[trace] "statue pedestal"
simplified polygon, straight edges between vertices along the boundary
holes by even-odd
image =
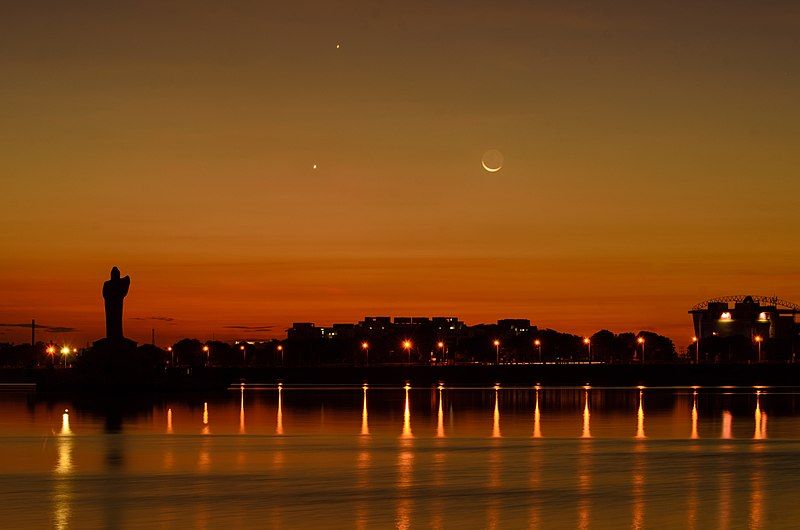
[[[93,344],[93,349],[94,349],[105,354],[122,354],[135,352],[138,344],[134,341],[126,338],[120,339],[114,339],[105,338],[97,340]]]
[[[147,380],[140,358],[136,342],[128,339],[111,339],[106,338],[96,341],[82,356],[80,362],[76,364],[77,373],[81,374],[87,388],[103,388],[112,389],[133,384],[142,383]]]

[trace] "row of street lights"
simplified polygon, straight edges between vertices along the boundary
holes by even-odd
[[[77,354],[77,348],[71,348],[65,345],[59,351],[63,357],[64,367],[67,368],[67,358],[70,353]],[[57,349],[54,345],[49,345],[45,350],[47,354],[51,356],[51,359],[53,359]]]
[[[757,356],[757,361],[760,363],[762,359],[762,344],[764,340],[763,336],[759,335],[754,335],[753,340],[757,346],[758,355]],[[695,344],[696,356],[696,364],[699,364],[700,360],[700,340],[697,336],[693,336],[691,341]],[[714,331],[713,335],[718,335]]]
[[[411,364],[411,351],[413,347],[413,342],[406,338],[401,344],[408,357],[408,363]],[[642,335],[637,338],[637,343],[641,348],[641,363],[645,364],[645,350],[646,340]],[[365,355],[365,364],[369,365],[369,353],[370,345],[368,341],[363,341],[360,346]],[[590,337],[584,337],[583,342],[587,348],[588,357],[590,364],[592,361],[592,343]],[[763,336],[757,335],[754,338],[758,348],[758,362],[761,362],[761,351],[763,340]],[[542,362],[542,341],[536,338],[533,343],[537,350],[539,362]],[[500,339],[494,339],[492,343],[496,351],[496,357],[495,364],[499,364],[499,354],[501,343]],[[438,341],[436,345],[441,352],[443,362],[446,357],[446,344],[442,341]],[[281,365],[284,365],[284,346],[279,344],[275,350],[281,354]],[[699,362],[699,340],[696,336],[691,339],[696,344],[697,352],[697,357],[696,362]],[[210,347],[207,345],[203,345],[203,352],[207,354],[207,360],[210,364]],[[246,362],[246,347],[243,345],[239,345],[243,355],[243,361]],[[64,347],[60,352],[66,356],[70,352],[69,347]],[[53,354],[56,350],[51,345],[47,350],[49,354]],[[172,347],[168,347],[168,351],[172,352]]]

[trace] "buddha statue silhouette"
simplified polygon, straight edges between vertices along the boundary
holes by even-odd
[[[118,267],[113,267],[111,271],[111,278],[103,283],[102,293],[105,304],[106,332],[106,341],[121,342],[124,340],[123,327],[123,304],[125,296],[127,295],[130,287],[130,276],[121,277]]]

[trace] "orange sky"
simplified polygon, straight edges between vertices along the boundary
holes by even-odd
[[[78,329],[52,337],[82,343],[102,334],[101,284],[113,264],[132,276],[125,331],[135,340],[146,341],[153,326],[164,343],[183,335],[220,338],[276,336],[293,321],[354,321],[366,315],[459,315],[469,323],[524,316],[539,325],[584,334],[605,327],[615,331],[652,329],[684,343],[691,333],[687,308],[699,300],[723,294],[756,293],[800,301],[796,213],[800,188],[800,6],[795,2],[677,2],[665,7],[622,1],[601,7],[582,2],[497,2],[273,3],[177,1],[67,4],[59,2],[9,6],[0,18],[0,197],[0,324],[37,320],[47,325]],[[480,155],[491,147],[503,151],[506,166],[494,175],[481,170]],[[26,339],[25,329],[3,326],[0,341]],[[270,327],[247,332],[229,326]]]

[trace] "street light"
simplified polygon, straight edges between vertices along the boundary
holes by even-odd
[[[243,364],[246,364],[246,349],[245,345],[240,345],[240,351],[242,351],[243,355]]]
[[[368,365],[369,361],[369,342],[365,341],[361,343],[361,347],[362,349],[365,353],[365,364]]]
[[[67,364],[67,357],[71,350],[68,346],[65,346],[61,348],[60,352],[63,356],[64,362],[64,368],[66,368]]]
[[[758,361],[760,364],[761,360],[761,346],[763,341],[763,337],[759,335],[755,335],[754,339],[757,344],[758,350]]]
[[[639,337],[637,338],[637,342],[641,345],[642,351],[642,364],[644,364],[645,350],[645,341],[644,337]]]
[[[208,345],[204,345],[202,349],[207,355],[207,360],[206,364],[207,366],[210,365],[210,348]]]
[[[280,353],[281,357],[281,366],[284,366],[284,355],[283,351],[284,351],[283,345],[278,345],[277,347],[277,351]]]
[[[407,339],[403,341],[402,346],[407,352],[408,356],[408,363],[410,366],[411,362],[411,349],[413,345],[411,341]]]
[[[583,339],[583,343],[587,346],[588,352],[589,363],[593,362],[592,361],[591,346],[591,342],[590,338],[587,337]]]
[[[437,347],[441,350],[441,354],[442,364],[445,364],[445,344],[442,340],[437,343]]]
[[[495,345],[496,351],[496,365],[499,364],[499,355],[500,341],[496,339],[493,342],[494,347]]]
[[[174,354],[173,349],[170,345],[167,349],[171,356],[171,362],[170,364],[174,366]]]
[[[699,364],[699,340],[697,336],[692,336],[692,340],[695,345],[696,353],[696,364]]]
[[[542,344],[540,340],[536,339],[534,342],[534,346],[536,347],[538,351],[539,361],[541,364],[542,360]]]

